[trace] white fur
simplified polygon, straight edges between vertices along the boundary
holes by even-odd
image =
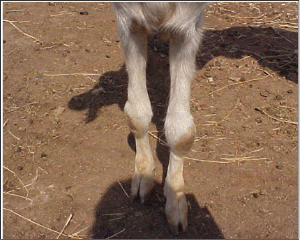
[[[177,233],[179,223],[186,231],[187,225],[187,205],[184,193],[183,162],[184,157],[191,147],[194,141],[195,129],[193,118],[190,112],[189,102],[190,96],[190,87],[195,69],[195,58],[201,38],[202,16],[207,3],[195,2],[191,3],[167,2],[156,2],[112,3],[118,22],[118,29],[125,58],[125,62],[129,77],[128,92],[128,100],[125,106],[125,112],[128,117],[130,127],[136,139],[136,149],[135,172],[132,183],[131,194],[133,198],[139,194],[142,201],[151,190],[153,183],[153,176],[154,164],[147,133],[152,116],[151,105],[147,91],[146,82],[147,40],[147,35],[159,31],[167,34],[170,39],[170,70],[171,80],[170,97],[165,124],[165,133],[170,150],[170,160],[164,190],[166,198],[166,215],[173,231]]]

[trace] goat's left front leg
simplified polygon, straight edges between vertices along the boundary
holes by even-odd
[[[151,103],[147,92],[146,79],[147,44],[147,34],[145,29],[137,25],[133,24],[132,28],[128,32],[120,30],[120,35],[125,57],[125,61],[129,79],[128,88],[128,99],[125,105],[124,110],[128,118],[130,130],[135,136],[136,147],[135,168],[135,172],[132,180],[131,189],[131,198],[132,200],[139,195],[142,203],[149,195],[153,186],[153,180],[154,162],[148,138],[148,130],[152,116]]]
[[[190,113],[189,101],[190,97],[190,87],[195,69],[195,57],[200,39],[200,33],[194,33],[196,38],[190,37],[173,36],[170,40],[170,66],[171,82],[169,106],[168,109],[165,124],[165,133],[170,149],[170,157],[167,175],[165,182],[164,191],[167,200],[165,209],[167,217],[171,230],[174,234],[178,234],[178,226],[181,225],[184,232],[187,228],[187,216],[188,208],[184,191],[183,165],[184,157],[193,145],[195,133],[195,127],[192,115]]]

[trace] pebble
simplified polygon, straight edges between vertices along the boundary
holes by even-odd
[[[80,11],[80,15],[88,15],[88,11]]]
[[[262,119],[258,118],[257,118],[254,120],[258,123],[262,123]]]
[[[19,147],[18,146],[15,150],[15,152],[21,152],[22,149]]]
[[[264,97],[268,97],[270,94],[271,93],[267,90],[261,90],[260,93],[260,95]]]
[[[275,99],[278,100],[283,100],[283,97],[280,95],[276,95]]]
[[[281,170],[283,169],[283,165],[281,164],[277,164],[276,167],[276,169]]]
[[[23,166],[19,166],[16,168],[20,171],[21,171],[25,168]]]

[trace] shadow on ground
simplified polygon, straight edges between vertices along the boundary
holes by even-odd
[[[156,183],[151,196],[145,204],[140,204],[138,199],[132,205],[119,184],[117,182],[112,185],[101,199],[95,209],[95,218],[93,226],[90,232],[90,237],[96,239],[116,238],[117,239],[190,239],[220,239],[224,238],[221,232],[210,213],[206,207],[200,207],[192,194],[186,195],[189,206],[189,213],[188,219],[189,225],[187,233],[180,232],[176,238],[170,233],[166,217],[164,211],[164,206],[165,200],[162,189],[162,186]],[[131,180],[127,180],[120,182],[128,194],[129,193]]]

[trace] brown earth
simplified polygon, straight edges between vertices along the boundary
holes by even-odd
[[[168,164],[168,148],[164,145],[163,124],[167,105],[169,81],[168,66],[168,44],[159,42],[157,36],[149,38],[148,86],[154,113],[149,136],[156,162],[155,187],[149,201],[143,206],[137,201],[131,206],[125,193],[130,191],[130,180],[134,170],[134,140],[129,133],[123,110],[126,99],[127,78],[113,11],[109,3],[43,3],[5,2],[3,6],[3,213],[3,238],[9,239],[98,238],[175,238],[169,232],[164,212],[163,180]],[[194,145],[185,162],[184,174],[189,205],[189,226],[187,234],[181,234],[176,238],[283,239],[298,239],[298,27],[298,2],[245,3],[214,3],[206,10],[204,35],[197,59],[197,69],[192,87],[191,108],[197,128],[197,136]]]

